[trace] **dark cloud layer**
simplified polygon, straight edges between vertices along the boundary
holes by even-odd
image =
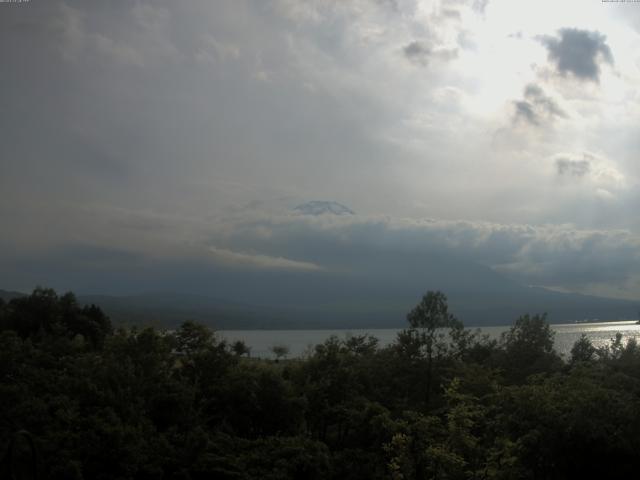
[[[231,227],[224,229],[227,233],[224,237],[217,236],[210,241],[216,244],[245,251],[263,252],[272,257],[288,256],[323,267],[324,272],[342,271],[367,278],[398,278],[407,283],[418,282],[422,265],[415,259],[423,259],[426,263],[439,259],[454,262],[460,260],[485,265],[506,273],[526,285],[531,283],[557,285],[559,280],[570,288],[580,288],[586,285],[610,282],[626,282],[640,267],[640,258],[637,253],[638,239],[625,230],[599,231],[581,230],[560,226],[506,225],[478,222],[429,220],[417,221],[380,218],[329,216],[317,217],[298,216],[240,220]],[[577,162],[565,164],[569,174],[575,174],[585,167]],[[442,272],[440,280],[444,286],[449,286],[450,277]]]
[[[545,36],[540,38],[541,42],[546,46],[549,58],[555,65],[559,73],[563,75],[572,74],[577,78],[583,80],[599,81],[601,63],[613,64],[614,60],[610,47],[607,45],[605,36],[596,31],[590,31],[571,28],[560,29],[557,37]]]
[[[320,290],[329,288],[328,297],[348,299],[350,295],[363,294],[367,285],[375,284],[398,293],[417,294],[426,284],[449,291],[484,288],[497,290],[509,288],[509,283],[485,267],[499,271],[523,284],[557,285],[577,289],[590,285],[613,283],[624,284],[640,269],[637,238],[623,230],[599,231],[579,230],[561,226],[506,225],[466,221],[416,220],[358,216],[281,214],[275,216],[257,212],[221,220],[201,235],[202,242],[188,251],[166,255],[119,250],[92,245],[77,245],[53,250],[49,253],[0,262],[0,281],[25,282],[16,287],[27,288],[35,279],[44,283],[87,291],[119,292],[170,289],[181,291],[211,292],[241,300],[243,295],[256,295],[261,281],[267,278],[271,294],[276,290],[284,300],[287,285],[317,285]],[[362,284],[363,292],[341,291],[333,282],[347,278]],[[256,290],[247,290],[247,285],[255,286]]]

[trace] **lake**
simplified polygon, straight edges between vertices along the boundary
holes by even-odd
[[[349,336],[369,334],[378,338],[381,346],[385,346],[393,342],[401,329],[340,329],[336,330],[222,330],[217,333],[229,341],[242,340],[251,348],[251,356],[265,358],[275,358],[270,348],[275,345],[284,345],[290,349],[289,357],[299,357],[311,351],[315,345],[322,343],[331,336],[335,335],[343,340]],[[609,322],[550,325],[555,334],[555,350],[565,358],[569,358],[571,348],[584,332],[596,348],[608,344],[618,331],[626,340],[632,337],[640,336],[640,325],[636,325],[635,321],[617,321]],[[508,330],[511,326],[492,326],[479,328],[480,332],[494,338],[499,338],[500,334]]]

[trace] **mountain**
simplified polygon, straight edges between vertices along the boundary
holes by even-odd
[[[607,320],[634,319],[637,313],[637,302],[552,291],[542,288],[522,286],[483,266],[465,262],[433,258],[423,265],[401,265],[396,270],[389,268],[386,281],[378,281],[379,275],[364,276],[331,274],[309,275],[284,272],[249,276],[229,272],[220,283],[216,282],[209,286],[218,296],[158,293],[124,297],[79,295],[80,302],[99,304],[118,323],[151,323],[174,326],[187,319],[197,320],[221,329],[388,328],[406,327],[406,315],[427,290],[441,290],[447,295],[451,311],[468,326],[499,325],[511,324],[521,314],[548,313],[550,323],[567,323],[587,318]]]
[[[354,215],[355,213],[349,208],[339,203],[332,201],[309,201],[309,202],[296,206],[293,210],[306,215],[312,215],[314,216],[327,214],[336,215]]]
[[[523,314],[548,313],[550,323],[565,323],[588,319],[616,320],[637,318],[638,302],[551,291],[543,288],[524,286],[483,265],[441,252],[425,255],[378,248],[373,251],[356,246],[349,250],[343,250],[348,269],[329,268],[313,272],[290,270],[247,271],[242,269],[208,270],[206,275],[196,276],[191,273],[180,281],[174,277],[169,287],[180,291],[154,293],[124,296],[78,294],[79,302],[86,304],[95,303],[103,308],[116,324],[151,324],[159,326],[173,327],[186,320],[200,321],[218,329],[402,328],[406,326],[406,315],[427,290],[441,290],[447,295],[451,312],[468,326],[507,325]],[[13,291],[2,295],[19,295]]]
[[[108,314],[115,324],[134,325],[153,325],[157,327],[173,328],[186,320],[201,322],[218,329],[246,329],[401,328],[406,326],[406,313],[420,300],[420,294],[410,295],[365,288],[351,296],[336,296],[323,302],[308,292],[307,302],[290,302],[279,305],[242,303],[201,295],[160,292],[125,296],[99,295],[77,295],[80,304],[97,304]],[[548,312],[550,323],[566,323],[587,318],[605,320],[636,319],[637,302],[574,294],[562,293],[534,287],[523,287],[501,293],[494,291],[475,292],[447,291],[450,310],[468,326],[502,325],[512,323],[520,314]],[[7,301],[25,294],[0,290],[0,297]]]
[[[173,328],[187,320],[191,320],[209,325],[217,329],[256,329],[299,328],[290,312],[280,311],[276,308],[244,304],[201,295],[159,292],[125,296],[99,295],[79,295],[78,300],[82,305],[95,304],[100,306],[115,324],[128,325],[149,325],[160,327]]]
[[[0,297],[3,301],[7,302],[14,298],[18,298],[24,296],[25,296],[25,294],[20,292],[1,290],[0,288]]]

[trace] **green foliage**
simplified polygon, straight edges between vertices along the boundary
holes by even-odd
[[[537,373],[554,371],[562,366],[559,356],[553,349],[553,337],[554,333],[546,320],[546,314],[531,316],[527,314],[518,318],[510,330],[502,334],[501,342],[503,351],[501,366],[505,371],[507,377],[510,381],[517,382],[523,381],[530,375]]]
[[[596,354],[597,350],[592,344],[586,335],[587,334],[582,334],[580,338],[575,342],[571,350],[571,357],[570,362],[574,364],[582,362],[589,362],[595,359]]]
[[[112,331],[112,327],[108,318],[99,307],[92,305],[80,307],[73,293],[67,293],[59,297],[54,290],[37,287],[30,296],[15,298],[1,306],[2,312],[0,316],[0,329],[14,331],[23,338],[30,338],[38,341],[46,335],[64,336],[71,338],[78,336],[89,342],[94,348],[102,345],[105,339]]]
[[[240,356],[246,355],[249,356],[250,354],[251,349],[243,341],[239,340],[236,340],[231,346],[231,348],[235,355]]]
[[[404,332],[399,336],[398,341],[400,348],[415,358],[422,356],[426,359],[424,371],[425,379],[425,403],[429,404],[435,376],[434,369],[439,366],[433,363],[439,363],[441,359],[447,355],[455,344],[464,345],[466,338],[460,333],[464,330],[462,323],[449,313],[446,295],[441,292],[428,291],[417,305],[407,314],[407,319],[411,327],[409,331]]]
[[[442,353],[441,351],[447,348],[448,344],[444,341],[448,330],[462,330],[463,324],[448,312],[447,297],[441,292],[428,291],[422,298],[420,302],[408,313],[407,319],[412,329],[417,331],[421,343],[425,352],[428,357]]]
[[[551,353],[553,350],[553,336],[554,334],[546,320],[546,314],[531,316],[527,314],[518,318],[510,330],[502,334],[502,341],[508,353],[518,350],[523,350],[528,354],[534,355]]]
[[[285,345],[273,345],[270,349],[272,353],[276,356],[276,360],[278,360],[282,358],[286,358],[289,355],[290,351],[289,347]]]
[[[190,321],[186,321],[176,330],[175,335],[176,344],[178,352],[187,356],[192,356],[204,352],[214,344],[215,340],[214,334],[210,329],[203,325]]]
[[[174,332],[132,328],[114,330],[98,307],[79,306],[71,293],[60,296],[48,289],[36,289],[31,296],[0,304],[0,478],[23,478],[35,466],[46,479],[347,479],[445,479],[632,478],[640,466],[640,346],[632,339],[626,342],[618,335],[607,346],[595,349],[585,337],[577,341],[566,364],[553,352],[553,336],[544,316],[521,316],[498,343],[469,332],[449,313],[444,294],[429,292],[409,315],[410,328],[400,333],[394,344],[380,349],[377,340],[369,335],[327,339],[306,358],[277,362],[246,358],[246,344],[226,345],[209,328],[187,321]]]

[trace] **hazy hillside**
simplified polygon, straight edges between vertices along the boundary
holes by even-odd
[[[124,297],[93,295],[78,297],[82,303],[94,303],[100,305],[116,323],[137,324],[147,324],[172,327],[187,319],[203,322],[219,329],[321,328],[390,327],[402,327],[406,325],[405,315],[418,299],[413,302],[373,300],[368,303],[341,303],[280,307],[237,304],[203,296],[159,293]],[[587,318],[605,320],[630,319],[635,318],[636,310],[633,302],[553,292],[529,287],[514,295],[498,297],[494,294],[464,294],[454,293],[449,296],[451,309],[467,326],[511,324],[521,313],[534,312],[548,312],[551,323],[565,323]]]
[[[20,292],[1,290],[0,288],[0,299],[5,300],[3,301],[8,301],[14,298],[20,297],[25,295],[26,294]]]
[[[448,296],[451,311],[469,326],[510,324],[522,313],[548,313],[550,323],[564,323],[587,319],[613,320],[637,318],[637,302],[557,292],[539,288],[523,286],[484,266],[448,257],[423,258],[422,263],[400,258],[396,255],[387,259],[379,258],[378,263],[388,271],[383,281],[379,275],[334,275],[327,273],[302,277],[289,271],[275,274],[251,275],[229,272],[207,286],[199,285],[192,288],[196,293],[161,292],[126,296],[78,294],[79,302],[87,304],[94,303],[102,307],[115,323],[151,325],[173,327],[185,320],[199,321],[220,329],[262,329],[402,327],[406,326],[406,314],[427,290],[441,290]],[[19,296],[18,292],[0,291],[1,298],[8,299]],[[215,296],[206,294],[207,289],[217,292]]]
[[[150,293],[141,295],[130,296],[80,295],[78,298],[81,303],[88,304],[93,303],[102,307],[115,323],[128,324],[139,324],[169,327],[174,327],[186,320],[192,320],[205,323],[218,329],[227,328],[247,329],[254,328],[297,328],[298,324],[291,312],[280,312],[276,309],[268,307],[259,307],[232,302],[200,295],[168,293]]]

